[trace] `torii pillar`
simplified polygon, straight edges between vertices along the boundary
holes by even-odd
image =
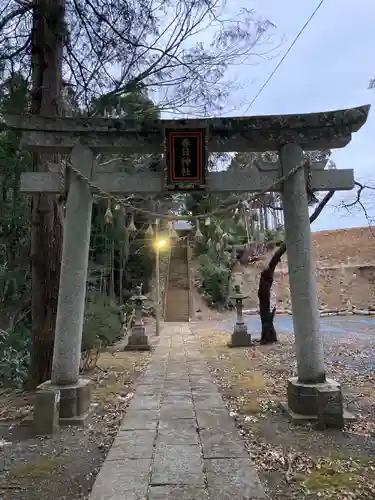
[[[44,391],[52,391],[59,394],[59,425],[75,425],[84,424],[91,412],[91,380],[80,376],[81,347],[84,318],[91,225],[92,207],[93,199],[90,186],[73,172],[71,172],[65,215],[59,291],[51,381],[47,381],[39,386],[38,390],[42,395]],[[83,145],[78,144],[73,149],[71,155],[71,164],[87,178],[91,180],[94,170],[94,158],[92,150]],[[41,428],[40,422],[36,422],[37,428]]]
[[[324,359],[323,341],[319,321],[319,309],[317,289],[315,261],[313,256],[312,237],[309,218],[308,199],[304,169],[300,169],[284,182],[282,193],[284,212],[285,236],[288,260],[288,270],[293,316],[293,320],[297,366],[297,376],[288,380],[288,403],[285,408],[294,421],[315,418],[320,412],[318,395],[322,389],[340,402],[342,398],[340,385],[336,382],[326,378]],[[279,156],[283,175],[287,175],[292,169],[303,162],[303,150],[297,143],[288,143],[280,149]]]

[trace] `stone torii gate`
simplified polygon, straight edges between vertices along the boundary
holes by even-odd
[[[366,121],[370,106],[364,106],[352,109],[314,114],[211,119],[203,120],[177,120],[138,121],[130,119],[78,118],[58,118],[35,116],[8,115],[4,117],[7,128],[23,131],[22,147],[42,153],[70,153],[72,166],[99,188],[113,195],[140,194],[147,195],[161,193],[166,189],[164,172],[131,175],[123,173],[104,174],[96,171],[95,155],[100,152],[130,154],[163,153],[164,130],[192,131],[206,129],[206,145],[209,152],[279,151],[279,163],[264,164],[258,172],[207,172],[204,189],[210,192],[258,192],[273,184],[272,191],[282,191],[297,364],[297,377],[290,379],[288,386],[288,408],[291,415],[318,416],[317,392],[321,389],[334,395],[341,394],[340,385],[326,378],[322,338],[319,327],[317,292],[306,187],[306,173],[303,168],[295,168],[303,163],[303,151],[340,148],[350,143],[352,133],[358,131]],[[60,282],[52,374],[52,380],[40,386],[38,393],[41,397],[52,390],[60,401],[60,423],[83,422],[90,411],[90,382],[79,377],[80,357],[85,298],[93,193],[88,183],[72,171],[69,176]],[[311,188],[316,191],[329,190],[351,190],[354,186],[353,170],[324,170],[324,164],[312,164],[310,180]],[[26,194],[43,193],[60,194],[61,176],[53,167],[51,172],[37,173],[23,173],[20,188]],[[202,189],[201,185],[185,185],[186,190]]]

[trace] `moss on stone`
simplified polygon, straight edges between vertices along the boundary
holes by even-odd
[[[118,396],[124,388],[123,381],[112,384],[99,386],[98,386],[93,390],[94,401],[102,405],[112,400]]]
[[[303,484],[306,489],[318,491],[330,490],[347,491],[354,491],[360,487],[364,481],[364,477],[375,479],[375,460],[367,456],[359,456],[353,457],[340,455],[333,453],[328,457],[324,457],[319,460],[316,466],[308,477],[304,479]]]
[[[328,469],[323,469],[321,470],[314,470],[308,479],[304,483],[306,487],[311,490],[316,490],[335,489],[339,488],[352,489],[356,489],[358,486],[358,478],[355,473],[352,472],[342,473]]]
[[[36,460],[32,462],[28,463],[18,464],[11,468],[9,474],[9,479],[37,478],[42,478],[46,477],[55,472],[61,467],[68,462],[69,458],[70,457],[59,455],[55,456],[41,456]]]
[[[261,408],[260,403],[257,397],[255,396],[248,399],[240,405],[239,409],[239,413],[243,415],[250,415],[257,414],[261,412]]]
[[[266,379],[262,373],[254,371],[252,372],[247,372],[240,374],[240,375],[236,383],[237,387],[245,391],[254,390],[265,390],[267,383]]]

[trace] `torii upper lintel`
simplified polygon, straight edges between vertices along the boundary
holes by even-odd
[[[137,120],[129,118],[60,118],[35,115],[4,115],[5,125],[10,128],[23,131],[23,146],[28,149],[42,151],[70,151],[79,139],[94,151],[109,152],[121,151],[125,153],[155,153],[163,151],[163,131],[166,127],[173,128],[195,128],[208,127],[208,148],[209,152],[244,151],[275,151],[288,142],[298,143],[304,150],[313,150],[341,148],[350,142],[352,133],[356,132],[365,124],[371,105],[365,105],[359,107],[341,110],[316,113],[200,119],[170,120]]]

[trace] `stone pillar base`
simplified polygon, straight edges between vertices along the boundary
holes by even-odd
[[[52,422],[53,418],[51,414],[53,407],[50,403],[50,398],[46,398],[46,392],[55,393],[56,400],[59,401],[59,415],[58,422],[60,426],[75,425],[85,425],[92,412],[91,400],[92,386],[92,382],[88,379],[80,378],[76,384],[61,386],[53,385],[50,380],[38,386],[36,396],[34,415],[34,427],[41,431],[41,419]]]
[[[56,433],[59,428],[60,392],[44,388],[39,388],[36,395],[34,410],[32,418],[33,429],[36,435],[48,435]]]
[[[294,377],[288,380],[288,386],[287,390],[288,402],[283,406],[293,423],[316,422],[320,428],[332,427],[339,428],[343,428],[345,421],[353,421],[355,417],[345,410],[343,406],[343,400],[341,386],[335,380],[327,379],[325,383],[311,384],[304,384],[298,381],[298,377]]]
[[[132,328],[131,334],[128,339],[128,344],[124,348],[124,350],[141,351],[148,351],[152,349],[148,342],[148,336],[147,338],[145,327],[140,325],[137,325]]]
[[[232,348],[237,347],[248,347],[252,345],[251,342],[251,336],[247,331],[247,326],[243,323],[236,323],[234,327],[234,330],[232,334],[231,339],[228,343],[228,347]]]

